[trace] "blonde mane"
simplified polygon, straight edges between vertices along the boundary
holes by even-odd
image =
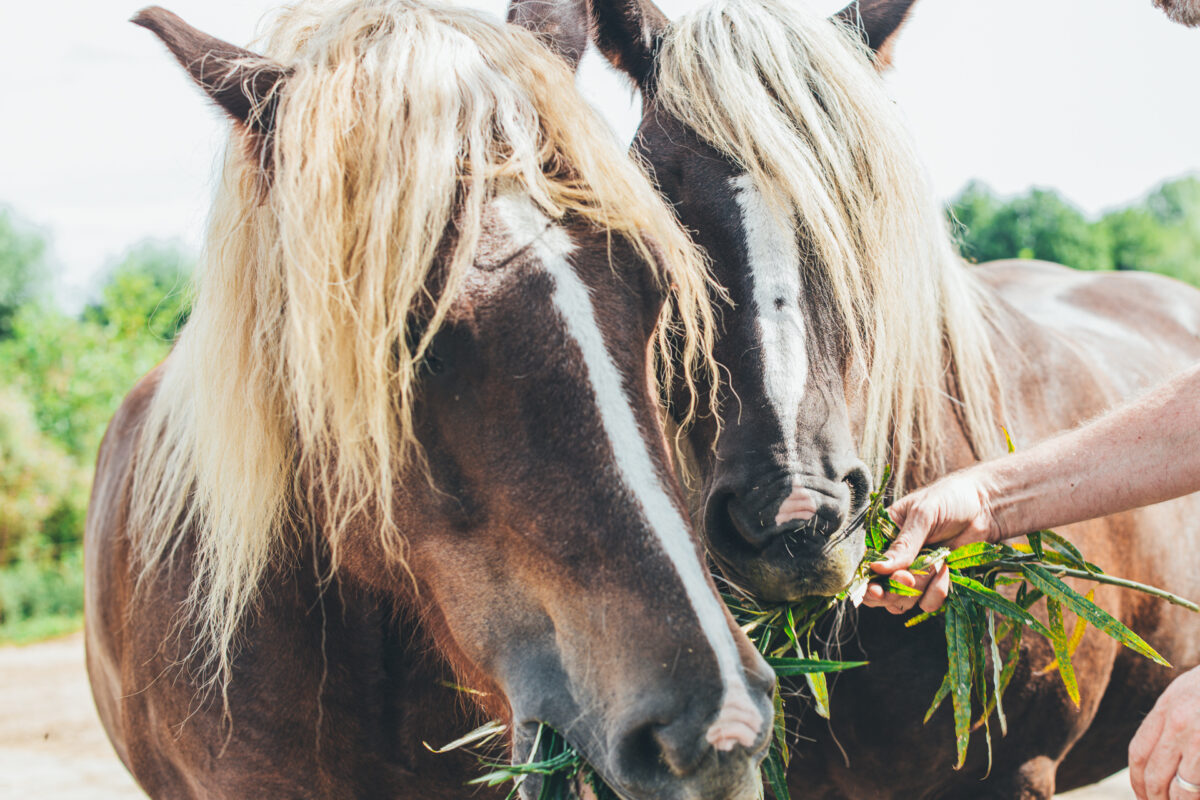
[[[999,447],[1002,419],[995,361],[989,339],[989,309],[978,284],[961,263],[900,116],[856,31],[784,0],[715,0],[669,27],[658,62],[657,97],[667,109],[749,173],[776,211],[798,227],[811,258],[807,266],[840,318],[854,358],[862,368],[865,419],[860,454],[876,474],[890,462],[901,488],[943,472],[948,426],[943,418],[951,396],[964,432],[981,459]]]
[[[235,129],[212,211],[193,313],[162,373],[139,443],[130,521],[145,580],[175,554],[186,531],[194,532],[196,547],[187,613],[211,680],[228,679],[237,633],[267,567],[294,552],[306,524],[319,524],[337,564],[339,543],[354,516],[371,513],[389,553],[403,564],[404,538],[396,523],[395,487],[422,474],[412,415],[422,360],[476,254],[485,202],[500,192],[525,192],[551,219],[580,218],[629,241],[673,290],[657,336],[659,364],[681,363],[688,386],[714,380],[709,279],[701,258],[649,182],[575,90],[569,69],[529,33],[476,12],[403,0],[306,0],[277,16],[264,53],[290,71],[279,90],[269,181]],[[418,337],[410,331],[415,313],[427,321]],[[443,239],[450,228],[457,233],[449,249]]]

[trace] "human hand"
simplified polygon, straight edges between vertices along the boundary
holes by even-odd
[[[868,588],[863,602],[869,606],[885,607],[894,614],[904,613],[918,604],[923,611],[931,612],[941,607],[950,591],[951,584],[949,570],[944,564],[936,564],[918,574],[908,570],[922,547],[928,544],[944,542],[947,546],[956,547],[975,541],[994,541],[999,539],[991,511],[986,484],[972,471],[968,470],[950,475],[902,498],[889,508],[889,515],[901,530],[885,554],[885,560],[870,564],[874,572],[920,591],[922,595],[909,597],[887,592],[884,585],[872,583]]]
[[[1143,721],[1129,746],[1130,781],[1138,800],[1198,800],[1200,791],[1189,789],[1186,784],[1200,785],[1200,668],[1194,668],[1175,679],[1161,695],[1150,714]]]

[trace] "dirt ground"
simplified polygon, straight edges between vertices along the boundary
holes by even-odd
[[[125,800],[144,797],[113,752],[95,714],[85,674],[82,633],[28,646],[0,647],[0,797],[48,800]],[[1061,796],[1065,800],[1134,800],[1123,772],[1100,785]]]

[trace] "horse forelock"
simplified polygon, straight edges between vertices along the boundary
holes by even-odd
[[[570,71],[528,33],[475,12],[398,0],[310,1],[282,12],[269,35],[265,54],[289,70],[275,110],[269,182],[264,190],[260,164],[241,147],[230,146],[212,214],[193,312],[167,366],[147,421],[136,469],[133,518],[145,575],[174,550],[182,520],[198,533],[190,610],[201,628],[214,677],[228,678],[231,645],[268,562],[285,554],[294,519],[317,503],[333,553],[352,519],[374,513],[388,553],[403,562],[405,542],[395,520],[395,488],[423,458],[411,415],[426,348],[450,313],[464,277],[479,257],[487,203],[499,193],[521,193],[550,219],[579,218],[628,240],[672,288],[672,312],[661,321],[663,348],[668,326],[680,331],[687,380],[713,375],[708,275],[702,259],[644,176],[575,91]]]
[[[773,212],[803,239],[814,281],[826,291],[849,344],[851,361],[859,365],[866,411],[861,434],[861,455],[876,473],[889,462],[903,482],[906,474],[917,480],[940,471],[947,392],[954,396],[965,432],[981,457],[999,447],[1002,420],[994,359],[989,342],[989,305],[952,247],[941,207],[935,200],[904,125],[858,34],[847,26],[781,0],[715,0],[674,23],[666,33],[658,65],[655,101],[739,167]]]

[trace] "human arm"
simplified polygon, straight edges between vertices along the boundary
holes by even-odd
[[[1200,490],[1200,365],[1193,366],[1154,390],[1075,429],[1018,452],[952,474],[897,501],[889,511],[901,530],[882,561],[871,565],[878,573],[922,590],[921,598],[898,596],[872,584],[863,602],[901,614],[919,603],[923,610],[933,610],[941,606],[950,588],[949,572],[944,567],[931,575],[915,575],[907,569],[924,544],[943,543],[953,547],[973,541],[998,541],[1028,532],[1086,520],[1161,501]]]

